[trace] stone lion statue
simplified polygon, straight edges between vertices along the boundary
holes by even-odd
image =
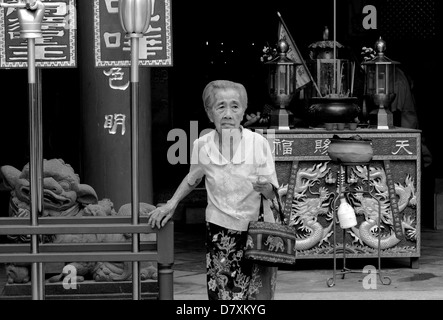
[[[43,164],[43,195],[43,216],[62,217],[109,216],[131,216],[131,204],[125,204],[116,212],[110,199],[99,200],[95,191],[90,185],[80,183],[79,177],[74,171],[72,167],[61,159],[44,159]],[[29,162],[21,171],[10,165],[0,167],[0,183],[11,193],[9,207],[9,217],[30,217],[30,189]],[[132,276],[131,262],[73,262],[68,265],[76,268],[77,274],[77,282],[84,281],[85,277],[90,277],[96,281],[115,281],[130,280]],[[40,241],[54,243],[127,242],[131,240],[131,234],[61,234],[57,235],[43,235]],[[7,264],[6,269],[8,283],[25,283],[30,281],[29,265],[23,264]],[[157,279],[157,269],[152,262],[142,262],[141,267],[141,280]],[[146,215],[156,207],[146,203],[140,203],[140,216]],[[30,236],[9,236],[14,242],[30,242]],[[141,240],[154,241],[157,234],[141,234]],[[62,281],[66,275],[61,270],[60,274],[49,279],[50,282]]]

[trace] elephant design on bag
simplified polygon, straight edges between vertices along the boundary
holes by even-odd
[[[277,252],[280,249],[283,253],[284,251],[284,243],[282,239],[282,238],[269,235],[265,243],[264,244],[268,246],[268,250]]]

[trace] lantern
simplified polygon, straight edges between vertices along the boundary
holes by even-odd
[[[396,66],[400,62],[393,61],[386,57],[384,53],[386,49],[386,43],[381,37],[375,44],[376,55],[374,59],[362,63],[366,71],[365,87],[366,85],[365,94],[372,101],[377,108],[369,113],[369,118],[370,124],[375,126],[379,129],[388,129],[393,127],[393,116],[389,108],[396,95],[394,91],[395,77],[395,70]]]
[[[143,33],[146,33],[148,29],[150,24],[151,14],[151,0],[120,0],[119,5],[119,10],[121,23],[122,27],[127,34],[132,37],[134,36],[141,37]]]
[[[277,45],[277,50],[278,56],[265,64],[268,66],[268,84],[269,94],[274,104],[277,108],[272,111],[270,115],[270,128],[282,130],[289,130],[294,118],[293,113],[286,109],[292,100],[296,89],[296,80],[295,69],[298,64],[287,57],[287,53],[289,50],[289,45],[285,40],[281,39]]]

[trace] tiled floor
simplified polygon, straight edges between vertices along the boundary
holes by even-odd
[[[379,300],[428,300],[443,299],[443,231],[429,230],[422,230],[421,237],[421,255],[418,268],[412,270],[409,258],[386,258],[381,260],[381,276],[390,278],[391,284],[383,285],[378,277],[374,289],[364,289],[363,280],[367,275],[360,272],[347,274],[343,280],[337,273],[334,287],[327,287],[327,280],[333,276],[333,263],[331,259],[321,259],[299,260],[294,268],[289,270],[279,270],[277,282],[276,300],[337,300],[341,299],[350,300]],[[204,232],[204,225],[191,225],[184,227],[177,226],[175,236],[174,293],[174,300],[206,300]],[[367,265],[373,265],[377,268],[377,259],[348,259],[347,267],[357,271],[361,270]]]
[[[357,273],[348,273],[343,280],[338,274],[334,287],[328,287],[325,281],[333,276],[333,263],[331,259],[320,259],[298,260],[296,266],[289,270],[279,270],[277,281],[276,300],[411,300],[443,300],[443,230],[438,231],[426,229],[421,231],[421,256],[419,260],[419,268],[414,269],[410,268],[410,258],[390,258],[382,259],[381,275],[389,277],[391,281],[391,285],[383,285],[377,277],[376,288],[369,290],[363,288],[363,280],[367,274]],[[206,282],[204,235],[204,224],[186,225],[176,224],[175,233],[174,294],[174,300],[207,300],[205,280]],[[355,259],[349,259],[346,266],[357,271],[370,264],[377,266],[377,260]],[[4,284],[5,278],[4,269],[0,268],[0,289]]]

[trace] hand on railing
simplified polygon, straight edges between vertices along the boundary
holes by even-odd
[[[163,204],[158,204],[156,209],[155,209],[148,213],[148,224],[152,228],[157,228],[159,229],[165,226],[167,222],[171,219],[176,209],[178,204],[174,201],[168,201],[167,203]]]

